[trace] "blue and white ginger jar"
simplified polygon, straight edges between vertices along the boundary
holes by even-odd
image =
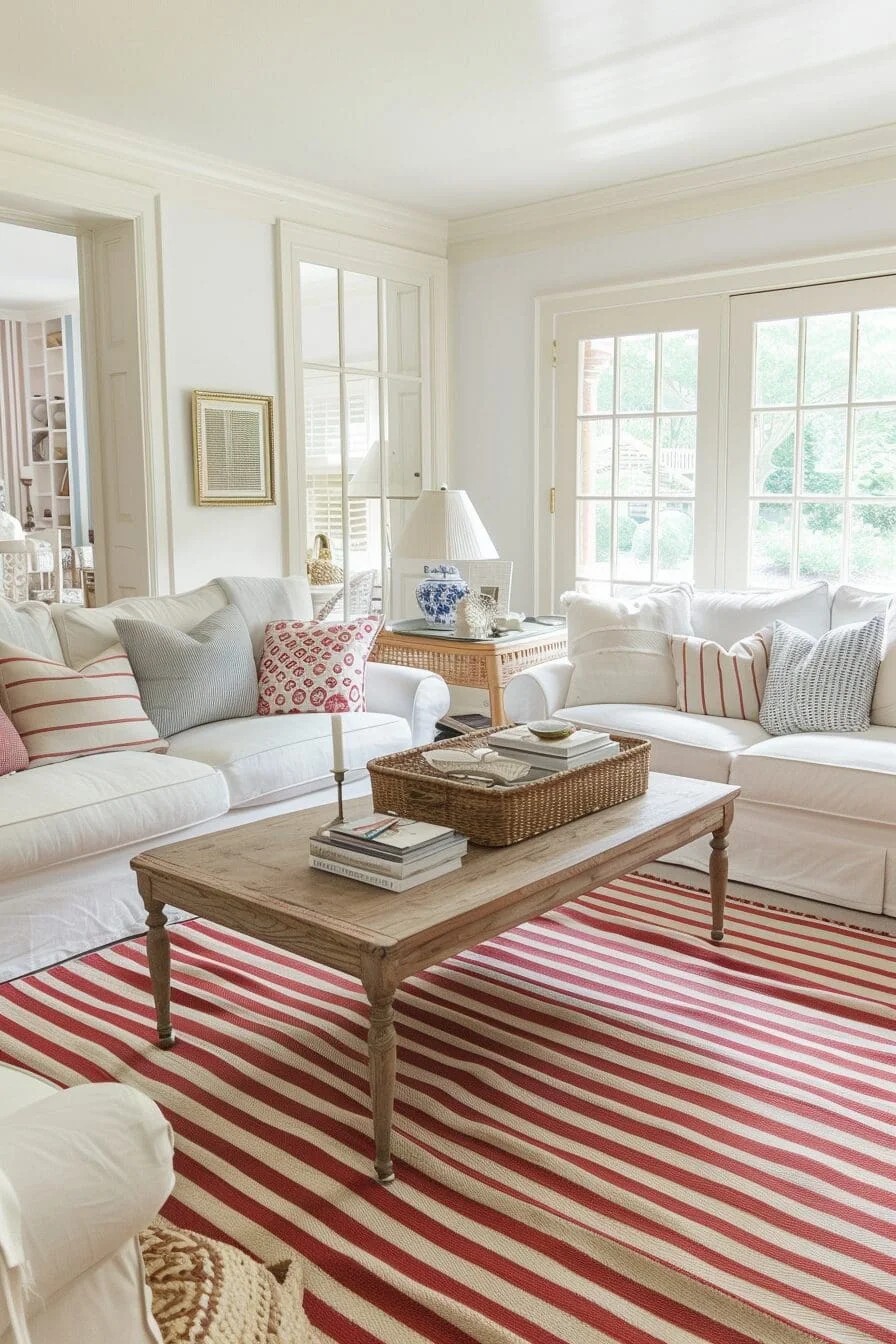
[[[416,597],[427,624],[440,628],[453,627],[455,623],[455,612],[458,602],[471,591],[455,566],[447,564],[424,565],[424,578],[416,587]]]

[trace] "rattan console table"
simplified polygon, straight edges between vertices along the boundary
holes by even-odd
[[[567,633],[565,625],[546,625],[533,620],[525,622],[525,630],[482,640],[463,639],[429,630],[423,620],[398,623],[379,632],[370,661],[418,668],[438,673],[449,684],[488,691],[492,724],[502,726],[508,722],[504,709],[504,687],[514,674],[540,664],[565,657],[567,652]]]

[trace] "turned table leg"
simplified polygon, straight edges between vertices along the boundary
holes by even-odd
[[[175,1043],[170,1014],[170,943],[164,904],[151,898],[151,884],[139,882],[141,895],[147,912],[146,918],[147,930],[147,954],[157,1021],[158,1042],[161,1049],[171,1049]]]
[[[723,823],[712,832],[709,868],[712,919],[711,938],[713,942],[720,943],[724,937],[724,918],[729,866],[728,853],[728,834],[733,818],[733,805],[725,806]]]
[[[368,1036],[370,1085],[375,1149],[375,1169],[379,1181],[385,1185],[395,1180],[391,1156],[391,1135],[396,1073],[397,1046],[392,994],[371,999],[370,1027]]]

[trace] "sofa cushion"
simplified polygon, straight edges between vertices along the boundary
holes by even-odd
[[[829,631],[817,641],[782,621],[776,621],[773,628],[771,657],[760,719],[767,732],[776,735],[807,732],[856,732],[869,728],[872,699],[880,663],[884,632],[884,616],[877,616],[865,624],[842,626]]]
[[[267,624],[277,620],[312,620],[314,613],[310,587],[307,577],[303,575],[280,578],[266,577],[223,577],[217,580],[230,602],[238,607],[249,629],[256,663],[260,659]]]
[[[71,666],[76,667],[97,656],[119,640],[114,625],[115,618],[131,618],[153,622],[184,631],[191,630],[207,616],[227,605],[227,597],[218,582],[211,582],[198,589],[174,596],[126,598],[95,609],[53,603],[51,612],[65,661]]]
[[[871,711],[871,724],[881,726],[896,727],[896,598],[889,605],[885,615],[885,626],[881,660],[877,677]]]
[[[720,782],[727,784],[732,760],[739,752],[768,739],[760,725],[751,721],[687,714],[669,707],[618,703],[574,708],[557,711],[554,716],[585,726],[649,739],[652,745],[650,765],[652,770]]]
[[[676,705],[676,684],[669,639],[672,634],[687,635],[692,633],[689,615],[691,587],[683,585],[630,598],[591,598],[576,592],[564,593],[561,600],[568,610],[568,658],[574,664],[566,701],[567,707],[619,702],[624,698],[644,704]]]
[[[31,652],[58,661],[63,661],[63,651],[54,624],[48,604],[40,601],[16,604],[0,599],[0,641],[27,649]]]
[[[831,629],[844,625],[866,622],[876,616],[886,613],[896,594],[871,591],[849,585],[842,585],[834,591],[831,607]]]
[[[130,659],[144,708],[161,735],[166,738],[203,723],[255,714],[258,688],[256,666],[248,629],[238,607],[230,605],[207,617],[190,631],[176,630],[154,622],[118,617],[114,626]]]
[[[169,755],[203,762],[218,769],[226,780],[232,807],[255,805],[290,797],[314,787],[332,784],[332,732],[329,714],[293,714],[232,719],[191,729],[170,739]],[[412,742],[407,720],[389,715],[360,712],[343,717],[344,756],[347,770],[363,769],[369,759],[408,748]]]
[[[780,618],[817,639],[830,628],[830,596],[828,586],[824,581],[785,590],[753,591],[695,590],[691,603],[691,621],[695,635],[718,642],[725,649]]]
[[[896,825],[896,728],[872,727],[858,734],[810,733],[771,738],[739,754],[732,763],[731,783],[740,785],[744,799],[820,812]]]
[[[11,718],[28,752],[30,767],[44,767],[77,757],[126,750],[152,752],[166,748],[143,708],[129,660],[120,645],[114,645],[100,657],[77,669],[0,643],[0,681],[4,688]]]
[[[223,778],[205,764],[171,757],[124,751],[74,760],[0,778],[0,872],[6,880],[71,860],[153,840],[221,816],[228,811],[227,789]]]

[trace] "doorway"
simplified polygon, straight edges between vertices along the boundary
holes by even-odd
[[[89,452],[85,428],[77,241],[71,235],[0,222],[0,510],[0,542],[28,539],[30,564],[18,571],[19,597],[39,596],[59,601],[91,603],[95,593],[94,531],[91,503]]]
[[[170,590],[167,466],[157,302],[158,263],[154,228],[140,211],[128,219],[93,215],[82,209],[0,196],[0,275],[17,304],[0,302],[4,346],[0,350],[0,479],[5,483],[6,513],[14,513],[29,533],[55,533],[62,556],[54,584],[63,600],[104,602]]]

